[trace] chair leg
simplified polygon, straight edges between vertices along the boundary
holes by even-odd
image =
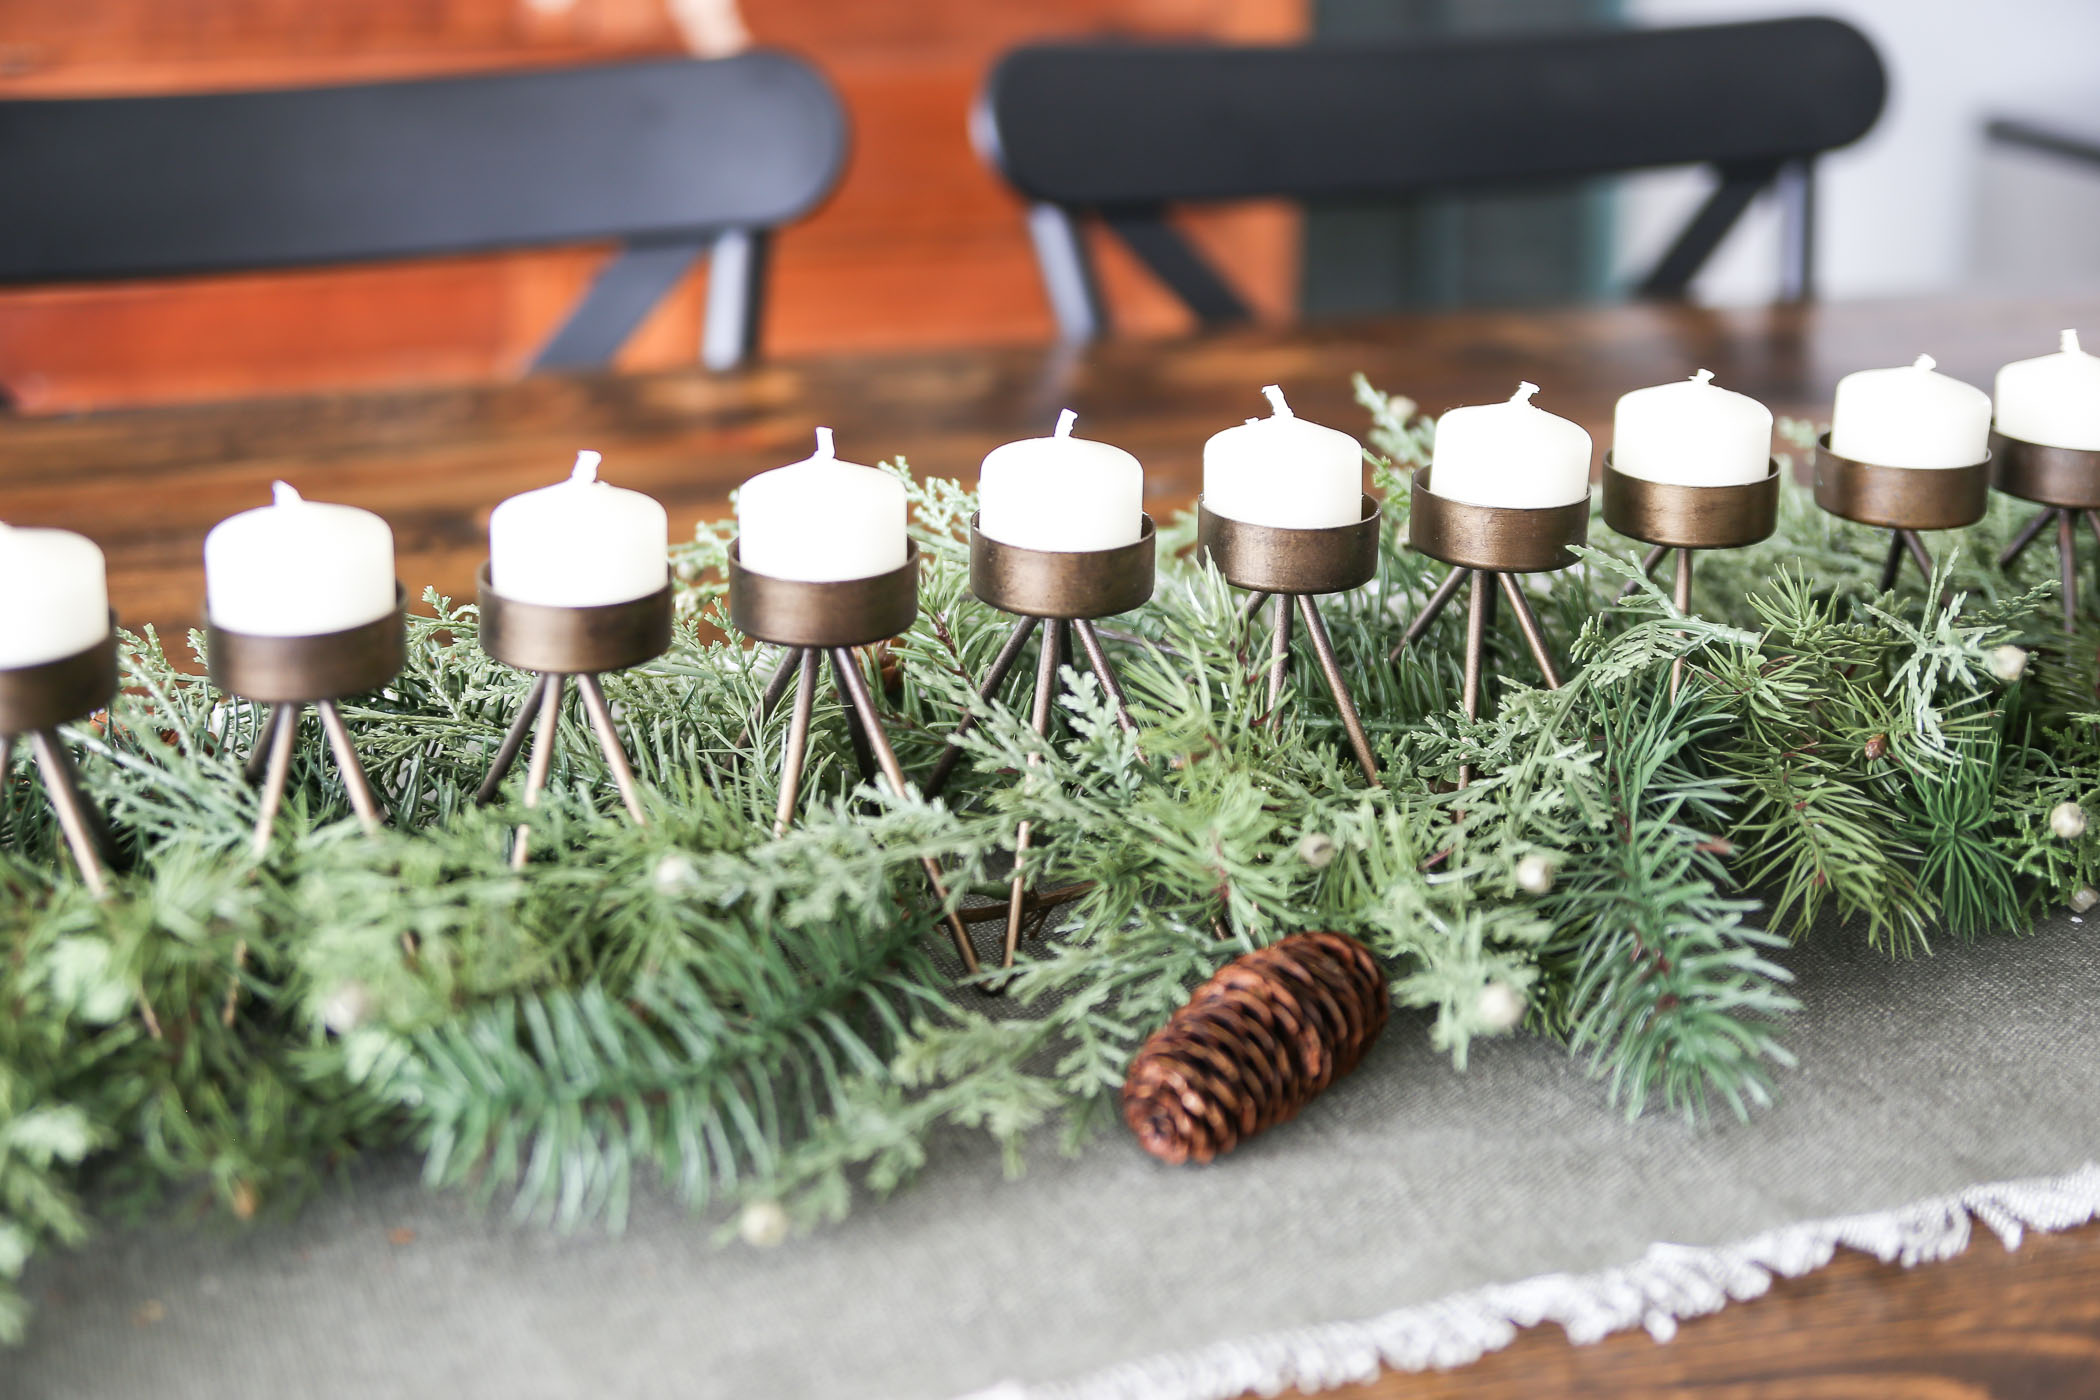
[[[756,355],[762,318],[764,281],[770,248],[769,234],[761,229],[729,229],[717,235],[710,246],[707,293],[700,350],[703,366],[720,373],[740,366]]]
[[[1076,344],[1097,339],[1109,328],[1082,232],[1070,212],[1055,204],[1037,202],[1028,210],[1027,225],[1047,296],[1062,339]]]

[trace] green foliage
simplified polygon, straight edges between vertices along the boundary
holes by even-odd
[[[1433,425],[1359,381],[1388,510],[1377,579],[1322,606],[1386,778],[1366,789],[1310,664],[1279,708],[1266,695],[1266,635],[1193,551],[1192,521],[1163,525],[1158,598],[1107,630],[1138,729],[1127,735],[1092,674],[1066,671],[1050,739],[1025,724],[1026,661],[999,702],[974,691],[1011,624],[968,593],[965,492],[949,481],[912,484],[925,568],[920,621],[890,647],[889,726],[908,771],[932,766],[966,707],[980,717],[942,802],[860,785],[836,699],[819,700],[802,821],[780,840],[770,834],[785,713],[747,727],[775,656],[724,640],[721,525],[676,550],[681,636],[661,661],[606,681],[646,794],[648,825],[627,823],[579,712],[566,713],[527,871],[508,866],[516,797],[479,810],[471,798],[524,686],[474,645],[475,610],[430,597],[397,682],[345,710],[393,824],[362,835],[316,732],[301,734],[274,850],[248,852],[256,801],[239,771],[261,716],[216,694],[151,634],[126,639],[127,688],[106,721],[72,732],[87,782],[132,862],[102,902],[79,887],[25,760],[0,787],[0,1335],[18,1336],[24,1312],[8,1286],[37,1248],[81,1239],[90,1218],[185,1192],[242,1216],[291,1203],[359,1151],[413,1143],[432,1185],[507,1196],[517,1213],[563,1225],[622,1220],[639,1170],[701,1209],[772,1199],[813,1223],[907,1180],[944,1127],[986,1132],[1017,1169],[1025,1142],[1054,1123],[1070,1148],[1111,1119],[1129,1055],[1200,979],[1235,954],[1314,926],[1357,935],[1392,969],[1398,1034],[1426,1034],[1462,1068],[1474,1037],[1508,1032],[1513,1011],[1584,1059],[1626,1110],[1749,1111],[1772,1095],[1789,999],[1776,949],[1821,924],[1898,952],[1924,950],[1927,934],[2016,931],[2096,878],[2094,841],[2051,836],[2051,807],[2100,800],[2094,632],[2060,638],[2044,619],[2054,593],[1978,567],[2018,523],[2008,506],[1942,551],[1943,578],[1877,593],[1881,541],[1787,492],[1772,542],[1700,560],[1696,618],[1647,583],[1618,604],[1638,550],[1601,527],[1579,568],[1525,582],[1573,675],[1549,692],[1507,620],[1493,640],[1490,716],[1459,714],[1461,608],[1393,660],[1386,653],[1443,568],[1405,549],[1406,470],[1426,457]],[[919,862],[941,860],[957,900],[1000,903],[1020,822],[1040,832],[1025,873],[1069,894],[1008,978],[960,979]],[[1996,680],[1990,650],[2016,640],[2035,651],[2022,679]]]

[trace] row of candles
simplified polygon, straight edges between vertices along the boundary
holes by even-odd
[[[1903,367],[1856,372],[1839,381],[1833,405],[1830,450],[1864,462],[1922,471],[1967,466],[1984,459],[1991,430],[2043,446],[2100,451],[2100,361],[2065,330],[2058,353],[2005,365],[1992,395],[1936,371],[1929,356]],[[234,515],[211,530],[204,547],[209,618],[221,630],[266,637],[316,636],[372,623],[397,607],[392,531],[376,513],[308,500],[279,482],[273,504]],[[491,586],[516,602],[559,607],[604,606],[645,596],[665,587],[668,519],[654,498],[597,480],[598,454],[584,452],[568,481],[512,497],[496,507],[489,524]],[[815,455],[747,480],[736,503],[742,565],[756,574],[815,583],[871,577],[901,568],[906,558],[906,495],[896,477],[836,457],[829,430],[819,429]],[[981,464],[979,530],[1006,545],[1045,551],[1096,551],[1136,543],[1142,523],[1143,469],[1124,449],[1074,436],[1068,410],[1052,435],[999,446]],[[1351,435],[1295,416],[1278,388],[1269,387],[1270,414],[1218,432],[1203,449],[1203,502],[1213,514],[1270,527],[1315,529],[1354,524],[1362,514],[1363,448]],[[1438,496],[1474,505],[1525,508],[1565,505],[1589,493],[1592,438],[1580,425],[1537,407],[1528,383],[1509,402],[1452,409],[1439,419],[1429,482]],[[1687,485],[1732,485],[1768,475],[1773,417],[1764,404],[1716,385],[1703,369],[1693,379],[1629,392],[1616,404],[1614,468],[1627,477]],[[88,538],[63,530],[0,527],[0,595],[30,603],[7,608],[0,623],[0,669],[32,666],[83,651],[107,634],[108,604],[102,553]]]

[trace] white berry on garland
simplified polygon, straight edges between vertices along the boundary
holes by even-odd
[[[1523,996],[1506,981],[1494,980],[1483,986],[1476,1000],[1476,1013],[1483,1027],[1492,1032],[1503,1032],[1513,1029],[1521,1023],[1526,1010],[1526,1002]]]
[[[2054,807],[2049,815],[2049,822],[2052,833],[2060,839],[2068,841],[2082,837],[2087,829],[2087,816],[2082,806],[2073,802],[2063,802]]]
[[[1519,887],[1526,892],[1535,896],[1543,896],[1553,889],[1556,881],[1558,862],[1556,858],[1545,853],[1535,852],[1522,857],[1518,862],[1515,871],[1515,880]]]
[[[766,1249],[777,1247],[786,1240],[790,1229],[790,1222],[786,1210],[775,1200],[754,1200],[743,1207],[738,1220],[738,1233],[745,1243],[755,1248]]]
[[[2085,885],[2073,892],[2069,899],[2069,906],[2074,913],[2082,914],[2093,908],[2096,904],[2100,904],[2100,890],[2096,890],[2093,886]]]
[[[366,986],[357,982],[348,982],[339,986],[330,993],[320,1008],[320,1019],[327,1030],[339,1036],[346,1035],[366,1022],[371,1013],[371,998]]]
[[[1988,653],[1987,666],[1991,674],[1999,681],[2008,684],[2021,678],[2028,663],[2029,654],[2026,649],[2014,644],[2003,644],[1994,648]]]
[[[1337,843],[1327,833],[1307,833],[1296,845],[1296,855],[1303,862],[1314,869],[1323,869],[1333,861],[1338,851]]]
[[[688,891],[697,886],[698,870],[691,858],[681,853],[674,852],[665,855],[657,863],[652,873],[652,883],[658,892],[665,895],[674,895]]]

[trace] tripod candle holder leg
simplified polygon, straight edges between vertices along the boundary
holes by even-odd
[[[672,603],[669,585],[643,597],[607,604],[568,606],[520,601],[495,591],[487,564],[479,574],[480,645],[495,660],[533,676],[475,798],[479,805],[493,801],[530,738],[532,747],[522,799],[528,811],[539,805],[552,769],[562,707],[570,680],[575,683],[589,725],[628,817],[638,826],[648,822],[635,777],[600,679],[602,674],[643,664],[667,651],[672,637]],[[529,854],[529,824],[520,824],[514,835],[510,860],[514,868],[524,868]]]
[[[334,632],[297,636],[274,636],[236,632],[213,625],[207,627],[208,668],[213,684],[228,694],[272,707],[244,769],[251,782],[261,780],[259,813],[251,844],[258,857],[267,852],[286,791],[297,730],[304,706],[314,705],[353,810],[367,832],[375,832],[384,821],[384,812],[355,749],[337,703],[347,697],[381,689],[398,674],[405,660],[404,593],[397,587],[395,610],[370,622]]]
[[[2057,448],[1993,433],[1991,440],[1992,483],[2001,491],[2044,507],[2021,530],[1997,559],[2001,569],[2010,567],[2042,533],[2054,524],[2062,600],[2062,629],[2067,635],[2074,631],[2078,607],[2078,589],[2075,559],[2077,523],[2081,516],[2100,541],[2100,450]]]
[[[107,873],[115,858],[103,819],[82,790],[78,773],[58,727],[107,707],[116,692],[118,673],[114,614],[110,631],[103,639],[76,653],[28,666],[0,669],[0,785],[7,783],[17,739],[28,736],[43,788],[59,825],[61,836],[86,886],[98,899],[107,892]]]
[[[1266,601],[1274,600],[1267,696],[1272,713],[1280,706],[1289,673],[1294,632],[1301,623],[1316,655],[1321,676],[1334,702],[1353,757],[1369,785],[1380,785],[1377,763],[1316,599],[1360,587],[1376,574],[1381,508],[1376,500],[1365,495],[1358,520],[1348,525],[1309,529],[1261,525],[1216,514],[1198,500],[1199,546],[1229,584],[1249,591],[1239,617],[1249,624]]]

